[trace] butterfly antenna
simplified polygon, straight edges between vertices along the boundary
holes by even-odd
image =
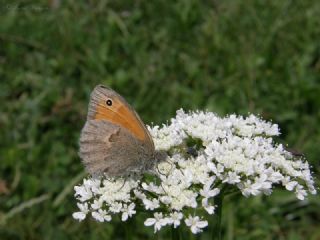
[[[163,160],[169,164],[171,168],[170,169],[167,173],[167,174],[161,172],[159,168],[158,163],[156,167],[159,174],[165,176],[167,176],[173,171],[174,167],[174,163],[171,162],[167,160]]]
[[[158,173],[163,176],[168,176],[166,174],[161,172],[157,163],[156,168]]]
[[[165,160],[171,167],[169,173],[171,173],[172,172],[174,163],[170,162],[169,160]]]
[[[161,181],[160,185],[163,191],[168,195],[167,191],[165,190],[162,184],[162,183]]]
[[[118,191],[120,191],[125,185],[127,181],[127,178],[125,178],[124,180],[123,178],[123,183],[121,187],[120,187]]]
[[[105,176],[105,180],[106,180],[111,183],[115,183],[115,179],[116,181],[117,179],[108,178],[106,174]],[[126,178],[124,180],[123,178],[123,183],[122,186],[117,190],[119,191],[123,188],[127,180]]]

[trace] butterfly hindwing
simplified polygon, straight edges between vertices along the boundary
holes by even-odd
[[[109,176],[116,176],[123,175],[132,171],[140,171],[146,167],[147,162],[151,160],[153,152],[148,149],[141,141],[133,137],[133,136],[128,130],[104,120],[88,120],[82,130],[80,140],[80,155],[87,170],[91,174],[100,174],[105,173]]]

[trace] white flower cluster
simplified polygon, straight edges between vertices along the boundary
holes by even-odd
[[[145,174],[139,177],[110,179],[105,177],[84,179],[83,184],[75,187],[75,195],[78,201],[79,212],[73,214],[74,219],[83,220],[89,212],[98,222],[111,221],[113,214],[121,214],[122,221],[126,221],[130,217],[136,213],[136,206],[142,207],[144,211],[149,211],[153,214],[153,218],[147,218],[144,223],[147,226],[153,226],[155,232],[165,226],[170,225],[176,228],[184,222],[194,234],[201,232],[208,224],[206,216],[214,214],[216,206],[212,202],[214,197],[218,195],[222,187],[226,188],[234,186],[246,197],[262,194],[271,194],[274,185],[283,185],[288,191],[294,191],[298,199],[303,200],[309,192],[315,194],[314,182],[307,162],[295,157],[280,144],[276,144],[272,138],[280,134],[277,124],[272,124],[252,115],[245,118],[240,116],[232,115],[222,118],[210,112],[194,112],[186,113],[182,110],[178,110],[176,118],[171,119],[171,124],[149,128],[155,144],[156,150],[167,151],[167,160],[158,164],[152,174]]]

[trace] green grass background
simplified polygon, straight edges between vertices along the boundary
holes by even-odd
[[[230,0],[218,1],[183,0],[179,1],[144,0],[128,1],[93,1],[73,0],[61,1],[56,8],[54,4],[60,1],[0,1],[0,180],[2,184],[0,195],[0,239],[165,239],[170,237],[170,228],[154,236],[152,228],[143,227],[144,213],[124,224],[117,218],[111,223],[100,224],[88,219],[81,223],[73,220],[71,214],[77,210],[72,188],[84,171],[77,153],[79,134],[85,120],[89,95],[96,84],[103,83],[115,89],[133,105],[146,123],[162,124],[173,117],[178,108],[210,110],[222,116],[229,113],[245,114],[249,112],[260,115],[265,119],[279,123],[282,134],[278,140],[305,154],[312,166],[315,176],[319,176],[320,136],[320,2],[315,0],[297,1]],[[223,239],[320,239],[320,199],[315,196],[304,202],[297,201],[292,193],[276,189],[272,196],[264,197],[227,199],[224,206],[223,219]],[[197,237],[192,237],[188,229],[182,228],[184,239],[210,239],[215,232],[210,228]]]

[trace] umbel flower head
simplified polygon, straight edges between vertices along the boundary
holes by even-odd
[[[256,196],[260,194],[270,195],[275,186],[282,186],[287,190],[293,192],[299,200],[304,200],[308,194],[316,194],[314,184],[309,165],[303,158],[298,158],[289,152],[280,144],[275,143],[273,137],[280,135],[278,125],[267,122],[252,114],[247,117],[232,115],[221,118],[211,112],[204,112],[200,111],[187,113],[178,109],[176,117],[172,119],[168,125],[149,127],[156,149],[167,152],[167,160],[159,163],[152,171],[141,176],[134,176],[127,178],[115,178],[111,179],[106,177],[84,179],[82,184],[74,187],[79,211],[74,213],[73,217],[81,221],[89,214],[96,220],[100,222],[110,222],[115,215],[119,215],[122,221],[126,221],[138,213],[137,206],[145,212],[150,212],[150,217],[145,219],[144,226],[152,226],[155,233],[163,227],[169,225],[177,228],[184,223],[194,234],[201,232],[208,224],[207,218],[215,213],[214,198],[224,189],[237,189],[244,197]]]

